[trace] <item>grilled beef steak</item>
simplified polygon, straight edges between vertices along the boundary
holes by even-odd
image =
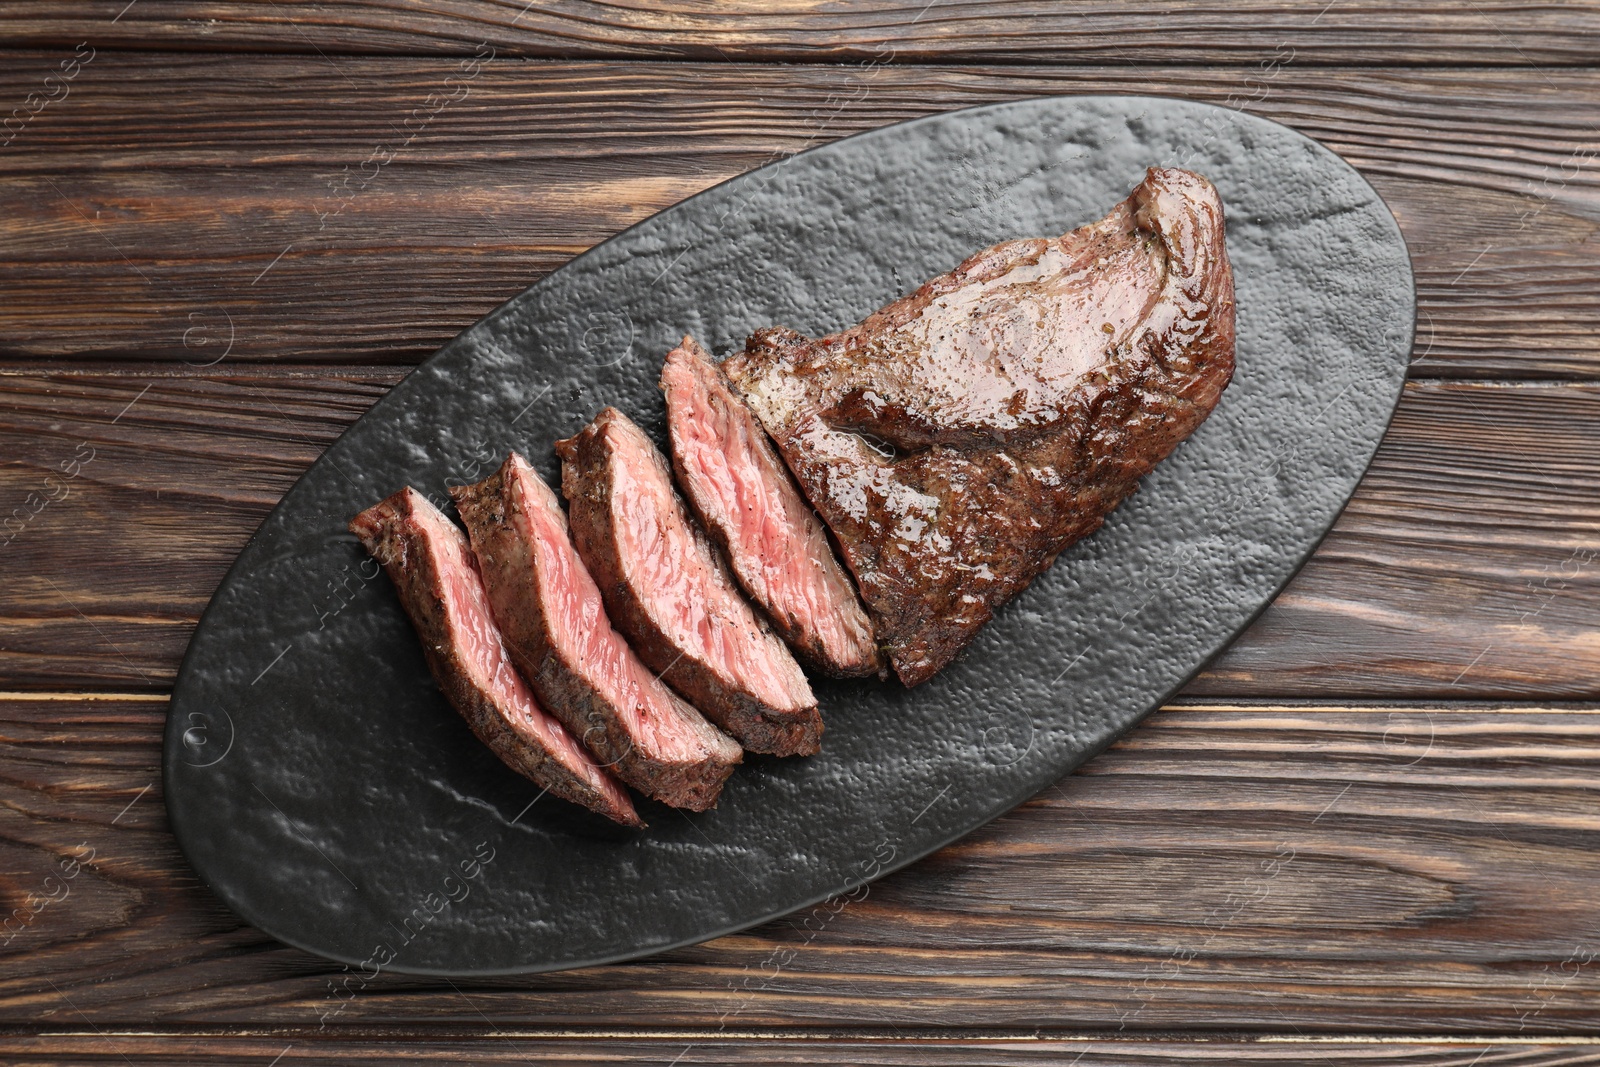
[[[420,635],[428,663],[444,694],[478,736],[506,764],[555,795],[587,807],[627,826],[643,826],[626,792],[605,770],[601,769],[566,729],[540,707],[523,679],[515,671],[490,612],[486,593],[467,541],[459,529],[413,489],[406,488],[355,517],[348,526],[392,578],[403,607]]]
[[[520,455],[512,453],[497,473],[483,482],[450,490],[464,519],[484,579],[494,617],[504,631],[511,656],[543,703],[609,768],[626,783],[665,803],[694,810],[710,808],[742,755],[740,747],[674,694],[646,668],[608,621],[599,589],[572,547],[565,516],[554,493]]]
[[[966,645],[998,606],[1020,591],[1067,546],[1094,531],[1145,474],[1207,417],[1233,374],[1234,300],[1219,196],[1207,180],[1180,169],[1152,169],[1129,197],[1102,220],[1057,238],[1010,241],[985,250],[851,328],[815,341],[782,327],[760,331],[722,368],[777,444],[804,491],[838,539],[897,673],[908,686],[926,680]]]
[[[823,723],[807,681],[788,650],[739,593],[718,552],[695,523],[675,491],[668,463],[645,434],[620,411],[607,407],[580,433],[554,446],[563,460],[562,490],[568,501],[573,541],[602,592],[609,615],[645,663],[703,713],[752,751],[781,755],[803,755],[817,752]]]
[[[688,336],[667,356],[659,382],[667,405],[673,466],[691,506],[715,542],[724,550],[739,584],[761,608],[782,637],[812,666],[833,677],[850,677],[877,673],[883,668],[871,625],[852,584],[835,558],[825,528],[801,496],[765,434],[704,349]]]

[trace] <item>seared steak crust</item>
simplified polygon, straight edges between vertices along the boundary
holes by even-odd
[[[1152,169],[1130,197],[1101,220],[1058,238],[1011,241],[986,249],[851,328],[815,341],[781,327],[758,332],[723,369],[777,444],[802,488],[836,536],[897,672],[907,686],[922,682],[953,658],[1000,605],[1021,590],[1067,546],[1093,532],[1136,484],[1210,413],[1231,378],[1234,358],[1234,298],[1219,196],[1207,180],[1183,170]]]
[[[511,768],[563,799],[588,807],[626,826],[644,826],[624,789],[596,763],[560,723],[545,712],[513,668],[499,631],[492,621],[486,595],[466,539],[458,528],[414,490],[406,488],[355,517],[348,527],[387,571],[420,637],[428,663],[446,698],[461,714],[475,734]]]
[[[870,621],[848,576],[835,558],[826,529],[800,493],[767,436],[706,351],[687,336],[666,358],[660,380],[667,407],[673,467],[692,509],[727,557],[736,579],[794,650],[818,671],[836,678],[877,674],[884,669]]]
[[[740,747],[674,694],[641,663],[607,619],[599,590],[572,546],[565,517],[553,492],[519,454],[512,453],[497,473],[476,485],[451,488],[485,580],[495,617],[505,634],[510,654],[542,702],[620,779],[650,796],[674,806],[701,811],[714,805],[723,785],[742,756]]]
[[[690,516],[675,490],[667,462],[646,435],[619,410],[608,407],[577,435],[554,446],[563,460],[563,482],[574,543],[600,588],[610,617],[644,662],[703,713],[752,751],[781,755],[811,754],[818,750],[822,721],[808,683],[792,656],[739,593],[718,552]]]

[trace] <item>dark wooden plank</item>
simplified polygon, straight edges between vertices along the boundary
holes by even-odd
[[[1600,647],[1593,635],[1600,604],[1600,496],[1600,385],[1417,382],[1410,386],[1375,464],[1328,541],[1266,613],[1191,686],[1191,694],[1326,697],[1368,695],[1458,698],[1546,696],[1600,698]],[[169,686],[199,611],[261,518],[328,443],[399,377],[398,369],[244,367],[206,371],[111,366],[80,371],[14,368],[0,372],[0,509],[9,594],[0,606],[0,685],[54,688]]]
[[[1175,1064],[1248,1064],[1257,1067],[1301,1067],[1309,1061],[1334,1067],[1365,1067],[1378,1064],[1406,1067],[1570,1067],[1600,1063],[1600,1045],[1589,1041],[1564,1042],[1495,1038],[1261,1040],[1244,1038],[1142,1040],[1117,1036],[1021,1035],[1005,1038],[843,1037],[805,1039],[687,1034],[676,1037],[529,1037],[498,1033],[485,1038],[442,1038],[435,1035],[351,1039],[297,1034],[84,1033],[0,1038],[0,1055],[16,1067],[92,1064],[204,1063],[218,1067],[269,1067],[311,1063],[394,1064],[399,1063],[542,1064],[646,1064],[709,1067],[756,1064],[884,1065],[1059,1067],[1168,1067]]]
[[[454,60],[141,56],[102,52],[80,70],[67,95],[10,132],[0,162],[0,352],[13,358],[104,358],[415,363],[484,313],[592,244],[704,187],[808,146],[906,118],[998,100],[1061,92],[1165,92],[1250,109],[1316,136],[1362,169],[1396,211],[1414,255],[1421,303],[1418,375],[1592,377],[1600,370],[1600,300],[1591,281],[1600,269],[1600,138],[1592,120],[1593,75],[1584,71],[1322,70],[1294,61],[1263,69],[777,66],[681,65],[493,62],[466,76]],[[38,55],[0,70],[0,99],[26,99],[61,57]]]
[[[399,378],[399,371],[248,373],[210,379],[174,366],[146,374],[24,376],[0,371],[0,394],[5,395],[0,502],[0,552],[8,578],[6,621],[0,626],[0,684],[41,684],[64,673],[104,685],[169,686],[200,609],[242,545],[274,503],[322,450]]]
[[[980,3],[957,0],[913,0],[897,4],[842,4],[803,0],[727,3],[563,2],[531,4],[485,0],[434,0],[397,6],[367,0],[281,5],[268,0],[216,0],[200,5],[173,0],[88,0],[67,6],[44,0],[13,1],[0,19],[0,38],[22,45],[71,44],[87,39],[105,47],[463,55],[482,45],[503,54],[549,57],[815,60],[1126,62],[1253,63],[1279,49],[1292,49],[1307,62],[1432,63],[1495,63],[1530,66],[1592,63],[1600,46],[1600,15],[1591,4],[1491,2],[1332,0],[1298,4],[1260,0],[1222,5],[1191,2],[1164,4],[1159,13],[1127,1],[1059,6],[1020,1]]]
[[[1600,648],[1594,622],[1600,609],[1600,494],[1600,393],[1587,386],[1418,384],[1409,389],[1372,467],[1333,531],[1309,564],[1258,621],[1190,687],[1190,694],[1388,694],[1447,698],[1476,695],[1590,698],[1600,695]]]
[[[0,1022],[78,1031],[201,1025],[347,1031],[351,1028],[452,1026],[471,1031],[616,1034],[686,1030],[708,1039],[741,1037],[769,1027],[896,1030],[970,1028],[1020,1035],[1041,1027],[1159,1034],[1186,1027],[1299,1034],[1368,1031],[1487,1034],[1599,1033],[1600,945],[1600,711],[1538,706],[1215,706],[1165,709],[1076,774],[967,839],[856,894],[741,934],[629,964],[523,978],[454,981],[384,974],[367,979],[278,944],[233,919],[187,871],[165,826],[158,761],[164,704],[158,697],[0,697],[0,895],[9,910],[51,895],[0,950]],[[62,860],[86,858],[68,879]]]

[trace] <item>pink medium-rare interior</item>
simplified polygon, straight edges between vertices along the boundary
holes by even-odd
[[[448,625],[459,636],[458,651],[475,684],[496,696],[511,728],[557,756],[567,766],[595,788],[609,795],[619,807],[630,808],[631,803],[616,781],[603,771],[560,722],[545,712],[511,662],[499,630],[491,616],[486,593],[465,535],[419,495],[413,502],[414,519],[424,536],[420,539],[445,587]]]
[[[707,553],[710,544],[697,538],[663,463],[659,462],[653,444],[631,423],[612,418],[601,429],[607,436],[614,535],[624,573],[659,629],[672,637],[682,652],[714,667],[722,676],[774,709],[810,705],[809,688],[781,642],[764,629],[725,571]]]
[[[854,662],[873,641],[852,590],[838,568],[821,524],[790,482],[786,471],[771,469],[771,457],[758,434],[763,433],[748,413],[735,408],[703,374],[717,372],[677,349],[668,356],[663,375],[673,412],[673,434],[685,477],[694,481],[697,500],[717,509],[713,519],[729,533],[731,550],[758,564],[756,571],[744,575],[757,599],[779,611],[791,612],[837,662]],[[848,615],[840,611],[840,598],[846,598]]]
[[[525,462],[508,465],[510,493],[516,506],[507,510],[513,521],[528,523],[518,534],[529,541],[536,563],[535,595],[541,598],[550,627],[550,639],[566,656],[580,665],[584,676],[621,717],[629,733],[645,747],[649,756],[672,761],[694,761],[704,758],[710,751],[691,724],[685,723],[662,683],[649,671],[610,624],[599,589],[572,546],[564,515],[552,490]]]

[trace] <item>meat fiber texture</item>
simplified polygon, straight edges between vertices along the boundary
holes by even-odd
[[[666,357],[660,380],[667,407],[673,467],[690,505],[715,543],[724,551],[738,583],[765,614],[779,634],[810,665],[833,678],[877,674],[884,668],[871,623],[852,583],[836,559],[825,528],[802,497],[769,440],[706,351],[689,336]]]
[[[519,454],[513,452],[495,474],[478,484],[450,489],[468,530],[494,616],[505,635],[512,658],[544,705],[625,783],[666,804],[698,811],[713,806],[725,781],[742,758],[742,749],[652,674],[608,621],[599,589],[573,547],[564,513],[553,491]]]
[[[692,704],[751,751],[780,755],[806,755],[817,751],[823,724],[808,682],[789,651],[740,594],[719,553],[691,517],[675,489],[666,459],[642,431],[616,408],[606,408],[578,434],[555,445],[563,461],[562,490],[568,501],[573,542],[600,588],[609,616],[643,661]]]
[[[1101,220],[1057,238],[1014,240],[986,249],[849,329],[814,341],[784,327],[761,330],[722,368],[780,450],[803,491],[835,535],[898,676],[909,686],[928,679],[966,646],[998,607],[1028,585],[1063,549],[1093,532],[1148,472],[1207,417],[1231,378],[1234,364],[1234,296],[1220,198],[1208,180],[1181,169],[1151,169],[1133,193]]]
[[[543,710],[513,665],[491,613],[485,590],[465,535],[421,495],[408,487],[356,516],[348,527],[385,568],[420,638],[430,667],[443,692],[478,737],[507,765],[560,798],[582,805],[627,826],[644,826],[623,787],[598,765],[562,725]]]

